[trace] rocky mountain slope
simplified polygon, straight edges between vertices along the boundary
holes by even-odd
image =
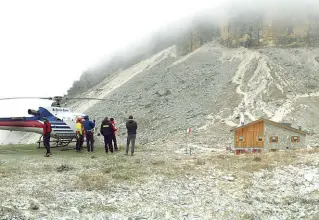
[[[105,116],[114,117],[119,128],[119,138],[124,141],[125,129],[125,120],[130,114],[134,115],[139,125],[138,143],[144,143],[169,141],[184,145],[186,129],[192,127],[193,133],[188,137],[193,144],[211,147],[224,147],[232,145],[232,136],[230,128],[239,124],[239,117],[247,123],[260,117],[265,117],[278,122],[291,122],[294,127],[301,126],[305,130],[316,133],[319,129],[317,122],[319,106],[319,71],[319,49],[315,48],[281,49],[275,48],[253,49],[240,48],[232,49],[224,47],[217,43],[212,42],[183,57],[176,56],[176,46],[171,47],[125,70],[117,72],[88,91],[78,96],[105,98],[109,101],[88,101],[69,103],[70,107],[77,112],[85,112],[100,123]],[[307,144],[316,145],[319,139],[316,135],[310,135]],[[38,137],[35,137],[28,142],[36,141]]]
[[[255,50],[242,48],[230,49],[215,43],[210,43],[183,57],[174,56],[174,47],[168,48],[150,59],[142,62],[120,73],[114,78],[106,79],[88,93],[81,94],[88,96],[109,98],[111,101],[101,101],[79,102],[72,107],[78,111],[84,111],[94,117],[116,117],[121,135],[125,133],[124,123],[126,118],[131,114],[135,116],[139,124],[139,132],[138,139],[140,143],[169,140],[178,143],[184,143],[186,128],[191,127],[194,131],[190,138],[194,144],[207,145],[211,147],[222,147],[232,144],[232,136],[228,129],[239,124],[238,116],[245,119],[245,124],[262,116],[278,122],[291,122],[293,126],[302,126],[302,128],[312,132],[318,131],[319,127],[316,123],[317,114],[319,107],[319,77],[318,49],[286,49],[268,48]],[[315,146],[317,140],[316,136],[309,136],[308,143]]]

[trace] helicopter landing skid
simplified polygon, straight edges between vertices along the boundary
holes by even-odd
[[[57,138],[54,140],[50,141],[50,143],[53,143],[51,147],[50,145],[50,148],[57,148],[62,147],[61,151],[72,150],[76,149],[74,147],[72,148],[64,148],[68,146],[72,143],[76,143],[76,139],[75,141],[74,138],[68,138],[70,139],[62,138]],[[41,136],[38,142],[37,141],[38,145],[37,149],[40,149],[41,147],[41,143],[43,143],[43,136]]]

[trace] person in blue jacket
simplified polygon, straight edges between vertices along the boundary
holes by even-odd
[[[83,123],[84,128],[86,136],[87,146],[88,153],[89,152],[93,152],[94,148],[94,132],[93,132],[95,127],[95,123],[92,121],[90,121],[88,116],[86,116],[84,117],[85,121]]]

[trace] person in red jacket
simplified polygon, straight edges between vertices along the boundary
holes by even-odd
[[[51,133],[52,131],[50,122],[46,119],[48,118],[44,118],[43,131],[43,143],[47,151],[45,157],[50,157],[48,156],[52,155],[50,151],[50,139]]]
[[[110,118],[110,120],[113,126],[114,130],[113,137],[112,135],[112,140],[114,144],[114,151],[118,151],[117,143],[116,134],[117,129],[118,130],[115,125],[115,121],[114,118]]]

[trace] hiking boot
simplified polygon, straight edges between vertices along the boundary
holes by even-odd
[[[46,155],[43,156],[45,157],[50,157],[50,154],[46,154]]]
[[[131,155],[132,156],[134,156],[132,152]]]

